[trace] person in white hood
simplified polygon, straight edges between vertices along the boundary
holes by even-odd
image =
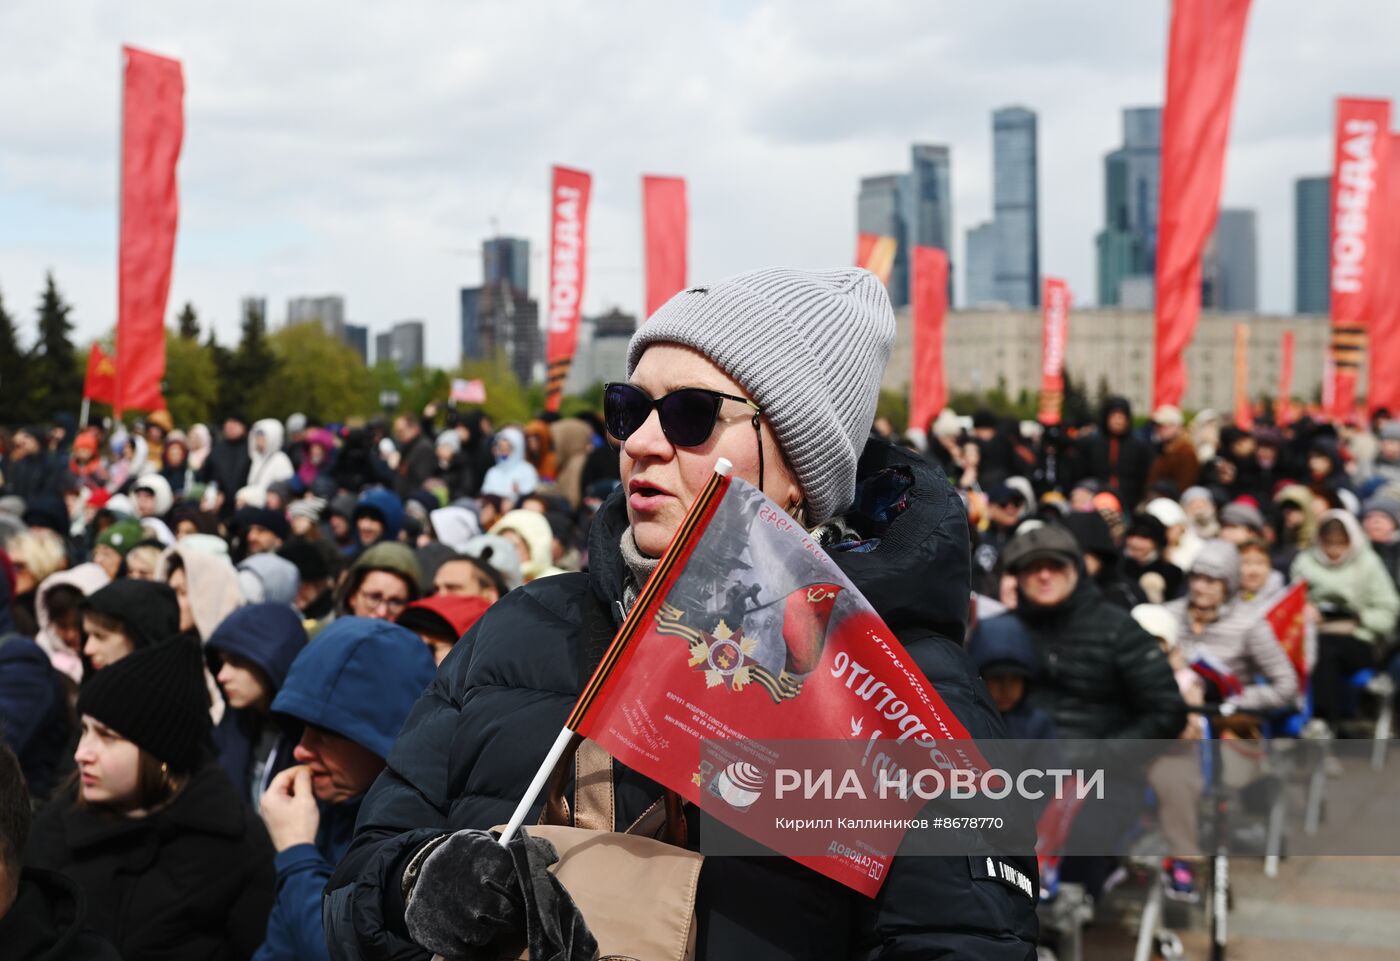
[[[103,567],[90,561],[47,576],[38,587],[36,599],[36,618],[38,629],[35,640],[39,647],[44,650],[55,668],[75,685],[81,682],[83,673],[80,651],[83,640],[81,615],[76,603],[64,603],[62,613],[52,609],[61,606],[53,603],[55,589],[67,588],[87,597],[112,581]]]
[[[506,427],[498,433],[492,447],[497,463],[487,471],[481,490],[482,494],[496,495],[508,499],[512,505],[535,490],[539,482],[537,471],[526,459],[526,447],[524,435],[520,429],[513,427]]]
[[[1164,553],[1167,560],[1184,571],[1189,571],[1205,543],[1192,527],[1186,512],[1178,502],[1160,496],[1149,502],[1143,510],[1161,522],[1166,529],[1167,547]]]
[[[268,486],[276,482],[289,480],[294,475],[294,468],[290,460],[282,450],[284,435],[283,426],[279,421],[269,418],[255,422],[248,436],[248,446],[250,461],[247,486],[260,488],[265,491]]]

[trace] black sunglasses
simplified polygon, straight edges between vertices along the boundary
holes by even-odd
[[[646,422],[653,410],[657,412],[663,434],[670,443],[679,447],[696,447],[705,443],[713,432],[723,402],[729,400],[744,404],[752,410],[752,424],[758,437],[760,489],[763,475],[763,450],[760,426],[761,407],[747,398],[699,387],[681,388],[654,399],[638,387],[625,383],[607,383],[604,389],[604,418],[608,432],[620,441],[625,441]]]

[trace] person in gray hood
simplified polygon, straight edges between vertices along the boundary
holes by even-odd
[[[1297,674],[1260,607],[1239,600],[1240,554],[1234,545],[1220,538],[1206,542],[1189,570],[1187,595],[1165,605],[1180,622],[1180,642],[1193,666],[1225,668],[1239,687],[1227,682],[1221,693],[1224,702],[1252,710],[1286,710],[1295,706],[1299,693]]]
[[[275,553],[260,553],[248,556],[237,565],[239,587],[247,603],[252,604],[270,603],[290,606],[296,604],[300,583],[299,570],[294,563]]]

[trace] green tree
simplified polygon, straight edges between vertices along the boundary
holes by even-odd
[[[56,285],[53,274],[49,271],[38,309],[38,338],[29,356],[29,363],[35,411],[41,416],[50,417],[61,411],[77,412],[81,402],[82,380],[75,358],[75,350],[71,338],[73,323],[68,319],[72,309],[63,299]]]
[[[214,412],[219,399],[219,379],[213,349],[180,331],[166,337],[166,364],[164,393],[168,408],[175,423],[186,426],[196,423],[207,423]]]
[[[190,341],[198,341],[200,330],[197,314],[191,303],[187,301],[177,317],[178,331],[178,336]]]
[[[325,421],[340,421],[352,416],[366,413],[365,402],[371,391],[371,376],[354,349],[328,333],[316,322],[286,326],[265,338],[270,361],[264,369],[276,369],[276,375],[262,384],[249,400],[250,416],[284,418],[294,410]]]
[[[214,417],[220,421],[229,414],[235,411],[233,380],[233,352],[217,342],[216,334],[211,324],[204,346],[213,364],[215,374],[216,394]]]
[[[246,413],[254,408],[265,409],[262,399],[265,390],[278,379],[277,356],[271,345],[262,311],[250,303],[242,319],[240,343],[228,361],[226,369],[220,372],[224,379],[221,383],[219,402],[224,414],[237,411]],[[281,417],[302,407],[294,405],[275,415]]]
[[[1067,366],[1063,371],[1064,389],[1064,397],[1062,413],[1062,419],[1066,424],[1074,425],[1094,422],[1095,412],[1083,382],[1073,379]]]
[[[566,395],[561,399],[560,414],[564,417],[570,417],[586,413],[593,413],[601,415],[603,408],[603,399],[604,387],[603,382],[599,381],[593,383],[576,395]]]
[[[907,393],[893,390],[881,389],[877,401],[876,417],[885,417],[893,424],[896,432],[903,432],[909,425],[909,397]]]
[[[31,399],[31,384],[28,364],[19,344],[18,332],[13,319],[4,308],[3,299],[0,297],[0,396],[3,400],[3,412],[0,416],[0,422],[20,424],[32,418]]]

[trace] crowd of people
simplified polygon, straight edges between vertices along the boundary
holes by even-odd
[[[972,736],[1170,739],[1190,735],[1186,704],[1213,698],[1268,713],[1306,710],[1322,724],[1341,724],[1357,712],[1354,672],[1387,665],[1400,604],[1400,422],[1238,427],[1164,406],[1138,426],[1126,401],[1109,399],[1097,424],[1044,426],[944,410],[928,431],[900,434],[873,413],[894,324],[882,287],[863,271],[760,271],[681,293],[642,328],[629,349],[630,387],[609,388],[602,414],[497,426],[481,413],[437,405],[384,422],[325,424],[307,416],[178,426],[161,410],[127,428],[53,423],[0,432],[0,730],[0,932],[63,949],[44,957],[369,958],[468,939],[431,900],[450,872],[469,869],[441,838],[503,824],[535,770],[610,637],[720,454],[818,537],[869,596]],[[708,860],[696,895],[701,957],[846,955],[875,949],[1016,959],[1034,956],[1034,903],[968,875],[961,859],[926,858],[893,872],[878,901],[848,902],[817,874],[783,859]],[[1292,581],[1306,581],[1316,644],[1305,688],[1263,614]],[[1165,764],[1152,774],[1181,851],[1194,843],[1190,774]],[[653,782],[616,770],[617,824],[632,823],[657,800]]]

